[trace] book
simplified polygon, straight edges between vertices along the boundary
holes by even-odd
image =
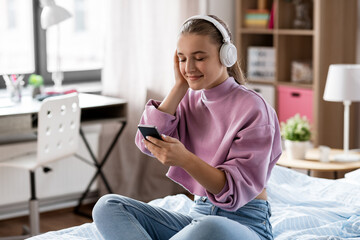
[[[269,21],[268,23],[268,27],[269,29],[273,29],[274,27],[274,16],[275,6],[275,2],[273,2],[272,7],[270,13]]]
[[[265,28],[268,26],[269,18],[270,14],[268,10],[264,9],[249,9],[246,11],[245,18],[245,27],[247,27],[252,28],[250,27],[257,28]]]

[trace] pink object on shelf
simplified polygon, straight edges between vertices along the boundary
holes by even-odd
[[[268,29],[273,29],[274,27],[274,22],[275,6],[275,2],[273,2],[272,7],[270,12],[270,16],[268,24]]]
[[[302,116],[306,116],[311,124],[313,121],[313,91],[309,89],[298,88],[294,87],[282,86],[278,86],[277,91],[278,89],[278,109],[277,113],[278,113],[279,122],[286,122],[287,119],[293,116],[298,113]]]

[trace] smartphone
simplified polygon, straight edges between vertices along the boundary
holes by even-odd
[[[146,140],[147,135],[148,136],[154,137],[161,140],[162,140],[161,136],[158,131],[156,127],[157,126],[148,125],[144,125],[140,124],[139,123],[138,128]]]

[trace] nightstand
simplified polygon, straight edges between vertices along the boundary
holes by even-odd
[[[360,168],[360,161],[350,162],[336,162],[332,161],[334,155],[342,153],[344,151],[337,149],[331,149],[330,156],[329,155],[330,162],[323,162],[319,161],[320,157],[320,153],[319,149],[315,148],[314,149],[308,150],[306,154],[305,159],[288,159],[285,150],[277,163],[277,164],[281,166],[295,169],[306,170],[308,175],[310,176],[327,178],[331,178],[335,179],[343,177],[344,174],[353,170]],[[356,154],[360,155],[359,153],[354,153]]]

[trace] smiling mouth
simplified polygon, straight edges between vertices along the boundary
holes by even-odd
[[[199,76],[187,76],[187,79],[191,81],[195,81],[201,78],[202,76],[203,75]]]

